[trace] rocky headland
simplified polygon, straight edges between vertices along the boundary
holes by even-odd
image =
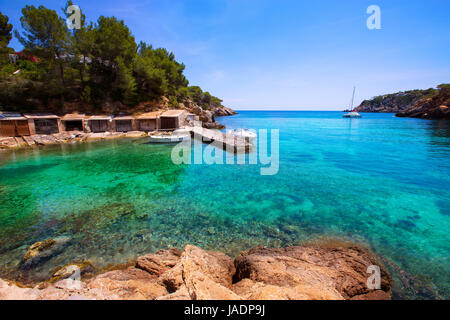
[[[394,113],[399,117],[409,117],[427,119],[450,119],[450,84],[442,84],[435,89],[431,88],[426,90],[414,90],[374,97],[373,99],[363,101],[360,106],[355,109],[359,112]]]
[[[450,84],[442,87],[438,93],[432,96],[429,96],[413,102],[409,107],[401,111],[396,114],[397,117],[406,117],[428,119],[450,119]]]
[[[53,275],[53,279],[30,288],[6,281],[0,280],[0,299],[60,300],[250,300],[372,300],[391,299],[392,278],[381,262],[369,250],[353,244],[336,242],[332,245],[318,244],[306,244],[299,246],[277,249],[259,247],[243,252],[233,260],[222,252],[206,251],[194,246],[187,245],[184,250],[170,249],[138,257],[131,266],[94,275],[95,267],[86,261],[73,263],[57,269]],[[40,257],[47,252],[62,242],[47,242],[32,245],[24,257],[23,264],[29,262],[38,263]],[[378,291],[367,288],[368,267],[372,265],[379,266],[381,271],[381,287]],[[77,269],[81,275],[81,281],[72,279]]]

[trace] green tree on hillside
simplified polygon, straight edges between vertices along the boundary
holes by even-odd
[[[81,92],[86,95],[86,91],[90,91],[90,88],[86,88],[86,83],[88,79],[88,66],[91,60],[92,61],[95,42],[95,37],[94,26],[92,22],[88,24],[86,21],[86,17],[81,10],[80,29],[73,29],[69,34],[69,51],[72,58],[72,66],[78,71],[81,88]],[[73,5],[73,1],[68,1],[63,11],[68,19],[71,14],[67,13],[67,8]],[[87,96],[85,100],[90,101],[90,97]]]
[[[137,49],[135,40],[130,31],[123,21],[113,17],[108,17],[100,16],[94,29],[94,38],[93,57],[91,65],[91,84],[94,88],[96,99],[102,99],[109,97],[119,100],[128,100],[135,95],[135,84],[131,72]],[[126,102],[131,104],[131,101]]]
[[[9,18],[5,15],[0,12],[0,75],[6,74],[13,70],[12,68],[8,68],[9,63],[9,59],[8,54],[14,50],[8,48],[9,43],[12,38],[12,32],[13,26],[9,22]]]
[[[38,61],[23,56],[14,64],[8,62],[7,70],[0,79],[0,103],[10,106],[12,110],[32,110],[35,106],[50,105],[58,107],[57,98],[62,103],[66,101],[81,102],[94,108],[99,107],[108,102],[121,102],[126,105],[133,106],[141,102],[158,100],[162,97],[167,97],[170,107],[177,107],[179,103],[190,99],[207,109],[220,104],[221,100],[204,91],[199,87],[188,87],[189,83],[184,74],[185,65],[177,61],[174,54],[163,48],[154,48],[150,45],[142,42],[138,46],[130,30],[123,21],[113,17],[101,16],[96,23],[88,22],[82,11],[80,29],[69,30],[64,19],[54,11],[41,6],[26,6],[22,11],[21,23],[24,31],[20,34],[16,30],[15,35],[23,45],[25,53],[37,57]],[[12,26],[8,24],[8,18],[0,14],[0,42],[7,46],[11,38]],[[63,17],[67,18],[73,14],[66,11],[74,3],[69,0],[63,9]],[[13,72],[20,69],[18,73]]]
[[[179,89],[187,86],[188,82],[183,73],[185,66],[177,62],[173,53],[161,48],[153,49],[151,45],[141,42],[139,45],[138,53],[134,62],[134,72],[140,92],[143,98],[148,97],[156,97],[164,95],[174,98],[174,104],[176,104],[176,98]]]
[[[20,19],[22,27],[24,31],[23,35],[16,31],[15,35],[25,48],[29,52],[43,60],[49,70],[53,69],[56,66],[59,70],[59,75],[62,86],[65,86],[65,82],[64,71],[67,57],[68,39],[68,31],[64,19],[58,16],[56,12],[43,6],[36,7],[27,5],[22,11],[23,16]]]
[[[13,25],[9,23],[9,19],[8,16],[2,14],[1,10],[0,13],[0,49],[3,49],[8,47],[9,43],[12,38],[12,33]]]

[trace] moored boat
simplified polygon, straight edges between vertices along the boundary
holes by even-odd
[[[188,141],[192,140],[190,134],[178,134],[174,135],[150,135],[148,139],[149,143],[179,143],[184,141]]]
[[[256,132],[250,130],[244,129],[234,129],[236,130],[231,130],[227,132],[238,137],[248,139],[251,141],[257,138],[257,136]]]
[[[344,118],[362,118],[362,116],[355,110],[357,109],[353,109],[354,100],[356,87],[354,87],[353,92],[353,94],[351,102],[350,109],[351,111],[343,115]]]
[[[344,118],[360,118],[362,117],[358,112],[354,110],[354,111],[348,113],[343,115]]]

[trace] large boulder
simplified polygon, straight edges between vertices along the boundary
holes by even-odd
[[[214,115],[218,117],[221,116],[231,116],[237,114],[235,111],[230,108],[223,106],[222,107],[216,108],[214,111]]]
[[[200,121],[202,121],[204,123],[210,123],[215,122],[215,120],[213,112],[206,110],[208,111],[203,111],[199,116]]]
[[[172,268],[162,273],[159,278],[159,283],[165,286],[167,290],[170,294],[162,299],[179,299],[186,297],[195,300],[204,300],[217,299],[221,300],[238,299],[241,298],[229,289],[232,287],[232,279],[235,272],[233,261],[229,257],[222,253],[209,251],[205,251],[195,246],[188,245],[182,253],[177,262]],[[171,257],[170,252],[159,252],[157,256],[160,257],[165,255]],[[152,262],[156,257],[152,257]]]
[[[347,246],[343,245],[333,246],[306,245],[281,249],[255,248],[243,253],[235,259],[236,273],[234,280],[238,282],[244,279],[249,279],[263,284],[290,288],[298,286],[317,288],[321,288],[329,293],[336,291],[346,299],[370,293],[374,291],[369,289],[366,283],[369,276],[367,270],[369,266],[376,265],[380,267],[381,273],[381,290],[390,295],[392,279],[384,267],[368,250],[355,246]]]
[[[334,288],[330,287],[303,285],[281,286],[277,286],[254,281],[249,279],[244,279],[233,285],[233,291],[246,300],[342,300],[344,299],[340,293]]]
[[[187,245],[181,259],[180,264],[182,267],[182,278],[185,286],[192,300],[237,300],[242,299],[229,289],[232,287],[232,280],[235,270],[233,262],[229,257],[222,253],[216,252],[205,251],[197,247]]]
[[[191,300],[191,298],[187,289],[184,285],[181,289],[177,291],[160,297],[156,298],[156,300],[181,300],[185,301],[187,300]]]
[[[52,276],[53,276],[52,281],[62,280],[74,276],[78,272],[80,277],[89,274],[93,274],[96,269],[94,265],[89,261],[87,260],[82,260],[78,261],[75,261],[65,265],[57,268],[53,271]]]
[[[227,288],[231,288],[235,269],[233,260],[223,253],[212,251],[205,251],[195,246],[187,245],[182,255],[180,263],[183,267],[183,278],[189,277],[190,273],[195,271],[202,273],[207,276],[213,281]]]
[[[120,270],[108,272],[97,277],[87,282],[87,287],[89,290],[89,296],[94,296],[98,299],[110,299],[133,300],[152,300],[158,297],[163,296],[168,294],[167,290],[157,282],[157,277],[148,273],[148,272],[132,267],[125,270]]]
[[[180,259],[182,252],[181,250],[174,248],[167,250],[160,250],[154,254],[150,254],[139,257],[136,262],[136,268],[144,270],[151,274],[155,275],[159,275],[168,270],[174,267]]]
[[[221,130],[225,128],[225,126],[219,123],[215,122],[210,122],[206,123],[203,123],[203,127],[208,129],[212,129]]]

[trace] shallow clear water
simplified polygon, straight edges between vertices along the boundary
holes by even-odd
[[[231,128],[280,129],[280,170],[276,176],[260,176],[260,165],[174,165],[171,160],[171,145],[147,145],[145,140],[121,140],[74,144],[24,150],[0,152],[0,269],[3,276],[32,280],[47,278],[54,268],[85,257],[100,268],[117,263],[124,263],[138,255],[173,246],[180,247],[189,243],[208,249],[221,250],[232,256],[255,245],[284,246],[321,236],[346,238],[364,243],[386,258],[395,276],[402,269],[409,274],[408,279],[419,291],[414,293],[397,276],[394,288],[395,298],[450,298],[449,230],[450,224],[450,122],[396,118],[391,114],[364,114],[362,119],[343,119],[339,112],[242,112],[236,116],[218,120]],[[28,246],[35,242],[57,236],[69,236],[71,240],[64,252],[25,273],[18,272],[18,265]]]

